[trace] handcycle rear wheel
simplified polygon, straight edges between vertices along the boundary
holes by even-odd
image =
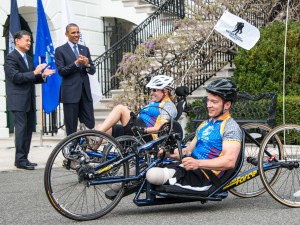
[[[55,147],[49,157],[45,168],[44,179],[44,187],[48,198],[53,207],[61,214],[66,217],[75,220],[83,221],[96,219],[107,214],[117,205],[123,196],[124,190],[124,183],[116,196],[113,200],[106,198],[105,191],[111,189],[111,184],[91,185],[89,182],[93,179],[89,175],[95,173],[94,168],[101,162],[88,161],[89,157],[86,153],[88,151],[88,139],[93,138],[103,139],[99,147],[98,152],[102,152],[107,146],[111,146],[109,151],[114,157],[123,158],[122,152],[123,150],[119,143],[113,138],[105,133],[93,130],[86,130],[77,132],[65,138]],[[128,163],[125,162],[115,169],[113,173],[118,173],[125,177],[128,177]],[[108,170],[102,173],[100,179],[102,177],[115,176],[112,173],[113,170]],[[102,159],[104,162],[109,159]]]
[[[293,124],[285,124],[287,125],[282,125],[275,128],[266,136],[262,143],[259,154],[259,162],[258,166],[261,180],[269,194],[277,201],[287,206],[292,207],[300,207],[300,166],[299,168],[300,160],[300,143],[299,139],[300,135],[300,126]],[[281,157],[277,157],[267,160],[264,156],[265,150],[270,151],[275,148],[278,148],[279,145],[283,149],[284,153]],[[270,184],[269,178],[267,174],[270,171],[274,170],[273,167],[276,170],[281,170],[276,182]],[[275,137],[280,137],[280,142],[274,141]]]
[[[264,138],[272,129],[264,124],[256,123],[249,123],[241,126],[245,131],[249,135],[255,140],[255,142],[245,135],[245,155],[244,162],[240,171],[237,177],[244,172],[253,169],[258,166],[252,164],[249,159],[255,160],[257,165],[258,161],[259,149]],[[246,198],[255,197],[260,195],[266,192],[266,190],[258,175],[256,177],[243,183],[238,186],[234,188],[229,190],[233,194],[239,197]],[[280,173],[280,169],[272,171],[269,171],[267,175],[269,184],[272,185],[276,180]],[[276,154],[278,157],[282,157],[283,153],[282,148],[278,148],[272,150],[272,155]],[[263,157],[267,157],[265,153]],[[275,138],[279,141],[278,137]]]

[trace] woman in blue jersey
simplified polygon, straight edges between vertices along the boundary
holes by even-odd
[[[177,114],[177,110],[175,105],[172,101],[170,92],[174,89],[174,82],[173,78],[165,75],[159,75],[152,78],[146,87],[150,89],[150,93],[152,100],[152,102],[143,108],[138,118],[136,117],[135,126],[143,128],[144,133],[152,133],[158,131],[161,125],[162,125],[170,119],[170,114],[174,119]],[[134,135],[131,128],[131,111],[125,106],[120,104],[115,106],[102,124],[97,125],[95,129],[100,131],[105,132],[115,137],[123,135]],[[119,122],[122,124],[117,124]]]
[[[234,167],[240,151],[242,135],[241,131],[238,125],[230,116],[230,108],[235,100],[237,95],[238,87],[231,81],[224,79],[220,79],[213,82],[205,88],[207,92],[207,108],[210,119],[202,123],[197,129],[195,137],[188,147],[183,149],[183,155],[189,156],[182,159],[182,164],[171,164],[164,168],[153,167],[147,172],[146,177],[149,182],[156,185],[161,185],[167,183],[191,190],[202,191],[208,190],[212,184],[207,173],[203,170],[211,170],[214,175],[221,178],[225,171]],[[179,159],[178,151],[175,151],[174,154],[165,153],[167,157]]]

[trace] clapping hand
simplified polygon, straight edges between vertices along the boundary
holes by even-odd
[[[85,66],[89,64],[89,59],[86,57],[82,55],[79,55],[76,61],[76,64],[80,64],[85,65]]]
[[[50,76],[56,72],[57,71],[49,68],[51,67],[46,65],[48,64],[44,63],[43,64],[39,64],[34,71],[33,71],[35,75],[42,74],[43,79],[44,78],[48,76]]]
[[[41,64],[39,64],[34,71],[33,71],[35,75],[41,74],[42,70],[48,65],[45,63]]]
[[[55,72],[56,74],[56,70],[50,69],[50,66],[49,66],[45,68],[42,74],[42,77],[45,78],[45,77],[53,75]]]

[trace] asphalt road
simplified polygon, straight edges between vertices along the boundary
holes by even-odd
[[[62,216],[51,206],[44,191],[43,180],[43,169],[32,171],[20,171],[0,172],[0,225],[31,225],[80,224],[127,225],[137,225],[141,224],[146,225],[158,225],[197,224],[206,225],[211,224],[215,225],[240,224],[244,225],[263,224],[281,224],[296,225],[300,224],[300,208],[289,208],[278,203],[267,193],[259,197],[248,199],[242,199],[231,195],[226,199],[221,202],[209,202],[203,205],[199,202],[143,207],[137,207],[132,201],[133,196],[129,196],[123,199],[115,209],[107,215],[97,220],[85,222],[79,222],[73,221]]]

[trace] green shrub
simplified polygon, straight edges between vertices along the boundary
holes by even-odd
[[[300,96],[289,96],[285,97],[285,123],[291,123],[300,125]],[[282,96],[278,96],[277,106],[276,115],[276,121],[277,125],[279,125],[283,124],[283,98]]]
[[[284,58],[285,28],[285,24],[277,22],[274,22],[260,30],[261,34],[259,42],[249,51],[242,49],[240,49],[234,59],[234,63],[236,67],[233,78],[231,79],[239,85],[240,91],[244,91],[256,96],[261,92],[271,92],[279,94],[282,94],[283,80]],[[300,22],[290,22],[288,25],[286,56],[286,95],[300,96],[300,50]]]

